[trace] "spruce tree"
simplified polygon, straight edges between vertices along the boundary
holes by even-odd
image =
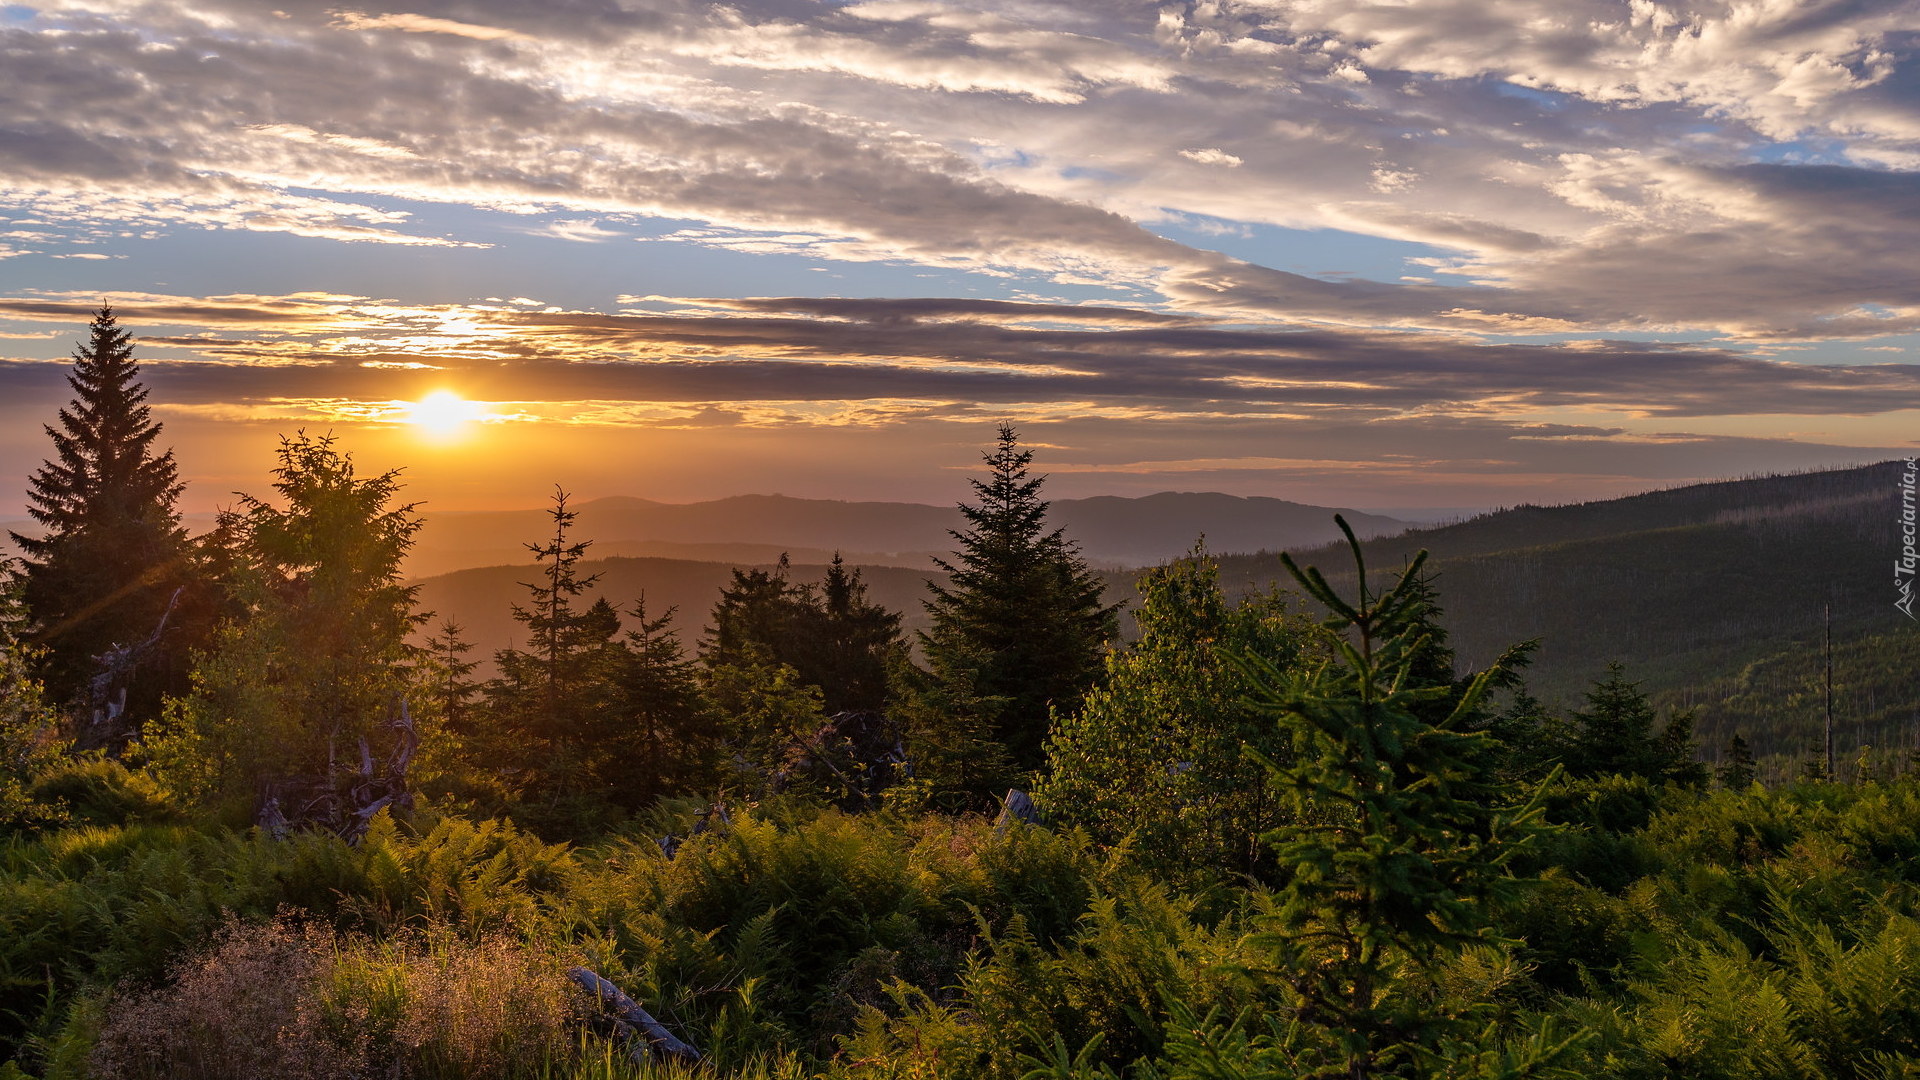
[[[1497,1025],[1428,993],[1419,976],[1471,947],[1502,942],[1491,926],[1494,902],[1513,898],[1523,884],[1510,867],[1542,830],[1537,805],[1513,803],[1497,771],[1498,747],[1492,735],[1470,729],[1482,697],[1499,676],[1491,669],[1472,676],[1462,694],[1449,683],[1413,686],[1429,644],[1421,551],[1395,586],[1379,596],[1370,591],[1359,543],[1343,519],[1336,517],[1356,561],[1357,596],[1351,601],[1337,594],[1318,570],[1281,557],[1299,586],[1329,611],[1323,639],[1334,659],[1286,668],[1259,654],[1242,654],[1252,705],[1292,736],[1292,759],[1266,762],[1272,790],[1292,803],[1293,818],[1267,835],[1280,871],[1271,904],[1256,918],[1262,929],[1245,942],[1290,992],[1292,1025],[1238,1044],[1235,1062],[1206,1052],[1222,1031],[1195,1024],[1174,1033],[1175,1076],[1279,1076],[1349,1080],[1389,1076],[1475,1075],[1485,1063],[1509,1067],[1481,1075],[1548,1076],[1573,1044],[1538,1035],[1510,1041]],[[1451,698],[1453,708],[1436,722],[1422,714]]]
[[[479,691],[479,684],[468,678],[479,666],[479,662],[464,658],[475,646],[464,638],[464,629],[454,618],[446,618],[437,633],[428,637],[425,644],[427,684],[441,720],[448,729],[457,733],[464,729],[472,699]]]
[[[67,702],[84,697],[98,657],[114,646],[141,646],[155,634],[184,578],[187,540],[174,504],[182,488],[171,451],[153,453],[162,425],[152,420],[128,332],[118,328],[110,307],[104,305],[91,323],[89,342],[73,352],[74,366],[67,379],[76,397],[58,413],[59,427],[44,426],[56,452],[30,479],[28,512],[46,531],[42,536],[10,535],[24,554],[22,598],[33,620],[28,640],[45,653],[38,667],[53,700]],[[156,704],[165,680],[148,680],[138,688]]]
[[[850,710],[882,710],[888,703],[888,667],[900,647],[899,614],[869,601],[859,568],[848,568],[837,553],[819,586],[789,581],[790,568],[785,554],[774,569],[735,569],[713,610],[702,656],[710,670],[721,667],[784,666],[792,668],[801,683],[818,688],[828,715]]]
[[[889,701],[888,673],[891,660],[905,649],[901,641],[900,614],[869,601],[859,568],[848,569],[837,551],[820,588],[822,623],[822,686],[827,712],[833,713],[849,709],[882,710]]]
[[[1584,777],[1613,774],[1643,776],[1656,780],[1695,785],[1706,782],[1706,768],[1694,760],[1695,747],[1692,735],[1693,715],[1686,711],[1672,713],[1656,734],[1657,712],[1638,684],[1626,680],[1623,664],[1611,662],[1606,680],[1596,682],[1586,695],[1590,709],[1572,714],[1572,735],[1564,757],[1568,774]]]
[[[1724,788],[1734,791],[1743,791],[1752,785],[1756,777],[1755,762],[1747,743],[1740,734],[1736,733],[1730,739],[1723,764],[1717,772],[1717,778]]]
[[[983,456],[990,475],[970,481],[979,503],[959,505],[968,528],[950,532],[960,545],[953,562],[937,561],[950,576],[949,586],[929,585],[934,597],[925,603],[933,625],[920,636],[923,650],[938,682],[962,686],[988,711],[991,731],[1008,749],[1018,768],[1040,769],[1051,710],[1072,711],[1100,676],[1104,645],[1115,634],[1117,605],[1102,604],[1103,584],[1059,529],[1046,531],[1047,502],[1038,496],[1045,477],[1029,475],[1033,451],[1021,449],[1013,427],[1001,425],[996,448]]]
[[[273,487],[278,503],[243,495],[240,512],[228,515],[224,530],[233,537],[235,613],[197,657],[192,690],[146,727],[142,742],[153,772],[181,798],[240,808],[275,790],[288,797],[287,813],[341,827],[353,788],[365,778],[356,772],[362,744],[380,755],[392,744],[394,712],[415,688],[420,652],[407,639],[427,618],[413,611],[417,586],[403,585],[400,567],[420,526],[416,503],[398,503],[399,469],[363,478],[332,436],[311,437],[302,431],[281,440]]]
[[[481,718],[470,724],[465,750],[472,762],[490,771],[498,796],[511,805],[516,818],[550,836],[587,836],[652,803],[659,795],[687,790],[709,771],[712,741],[692,667],[671,627],[674,611],[650,617],[642,601],[628,613],[635,622],[622,636],[622,614],[603,595],[582,606],[580,601],[600,576],[582,574],[579,565],[591,542],[571,540],[575,516],[565,492],[557,488],[550,514],[554,531],[547,542],[526,546],[540,560],[541,575],[527,587],[532,603],[513,606],[513,617],[529,629],[530,648],[500,650],[494,655],[498,676],[485,685]]]
[[[494,655],[498,675],[484,687],[488,724],[469,746],[484,763],[503,772],[507,789],[522,800],[544,802],[551,813],[565,800],[576,801],[595,784],[584,759],[597,751],[585,744],[583,728],[613,707],[611,655],[618,649],[619,615],[603,596],[581,610],[575,603],[599,578],[580,574],[578,566],[591,542],[569,539],[577,513],[568,507],[568,494],[557,487],[549,514],[555,530],[550,541],[525,545],[539,560],[541,571],[536,581],[520,583],[530,593],[530,605],[512,604],[512,617],[529,629],[529,649],[502,649]],[[544,822],[550,826],[563,823],[555,817]]]
[[[691,790],[710,771],[713,740],[692,659],[687,657],[672,625],[676,612],[671,606],[659,616],[649,617],[643,594],[629,611],[635,627],[626,631],[617,674],[620,731],[608,736],[619,745],[621,763],[629,768],[612,797],[631,809],[643,809],[662,795]]]
[[[551,516],[556,534],[547,543],[525,545],[542,565],[542,583],[521,583],[529,590],[533,602],[530,608],[512,605],[513,618],[525,624],[533,637],[534,650],[542,666],[549,707],[554,709],[569,659],[581,648],[584,627],[573,609],[573,600],[597,582],[599,574],[581,578],[575,568],[592,541],[569,542],[568,535],[578,513],[568,508],[569,494],[556,485]]]

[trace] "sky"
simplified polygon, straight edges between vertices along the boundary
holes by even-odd
[[[1920,1],[1378,0],[696,2],[402,2],[398,7],[176,1],[0,6],[0,478],[0,516],[16,516],[65,388],[66,357],[103,301],[130,331],[195,512],[262,490],[280,436],[331,431],[366,470],[405,467],[410,495],[441,511],[536,505],[553,489],[687,501],[744,493],[951,503],[1002,421],[1017,427],[1056,497],[1204,489],[1372,509],[1571,502],[1711,478],[1869,462],[1913,453],[1920,413]]]

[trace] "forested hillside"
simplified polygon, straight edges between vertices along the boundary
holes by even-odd
[[[1529,685],[1543,698],[1569,703],[1613,661],[1622,662],[1650,691],[1702,703],[1750,664],[1774,655],[1816,647],[1823,637],[1825,608],[1831,603],[1835,638],[1844,645],[1867,635],[1891,633],[1909,621],[1893,608],[1892,559],[1897,554],[1898,462],[1861,468],[1695,485],[1612,500],[1556,507],[1517,507],[1453,525],[1366,542],[1369,565],[1391,569],[1425,548],[1456,647],[1469,663],[1485,664],[1514,642],[1536,638],[1542,643],[1529,670]],[[1272,556],[1222,556],[1222,572],[1234,588],[1262,587],[1279,573]],[[1328,561],[1336,549],[1295,552],[1304,561]]]

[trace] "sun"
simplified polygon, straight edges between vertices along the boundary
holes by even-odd
[[[435,435],[449,435],[459,430],[465,423],[479,418],[481,411],[480,403],[468,401],[451,391],[442,390],[431,393],[420,400],[406,405],[406,422],[420,427]]]

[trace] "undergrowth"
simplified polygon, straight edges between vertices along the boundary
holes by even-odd
[[[407,824],[382,818],[358,847],[310,834],[284,840],[175,824],[79,825],[0,845],[0,1005],[14,1067],[39,1077],[389,1076],[798,1080],[802,1077],[1196,1077],[1252,1067],[1288,1032],[1293,1005],[1285,972],[1263,970],[1249,937],[1273,903],[1264,889],[1228,877],[1178,890],[1134,869],[1127,846],[1102,850],[1080,835],[964,817],[843,813],[788,804],[737,814],[731,826],[696,835],[670,860],[643,835],[580,848],[546,843],[508,824],[423,812]],[[1558,788],[1550,809],[1569,829],[1538,855],[1541,883],[1498,917],[1500,940],[1428,970],[1406,970],[1404,991],[1482,1018],[1499,1044],[1581,1030],[1581,1075],[1852,1078],[1904,1075],[1920,1048],[1920,785],[1908,781],[1709,792],[1590,780]],[[706,1056],[696,1069],[630,1052],[564,978],[573,963],[600,971]]]

